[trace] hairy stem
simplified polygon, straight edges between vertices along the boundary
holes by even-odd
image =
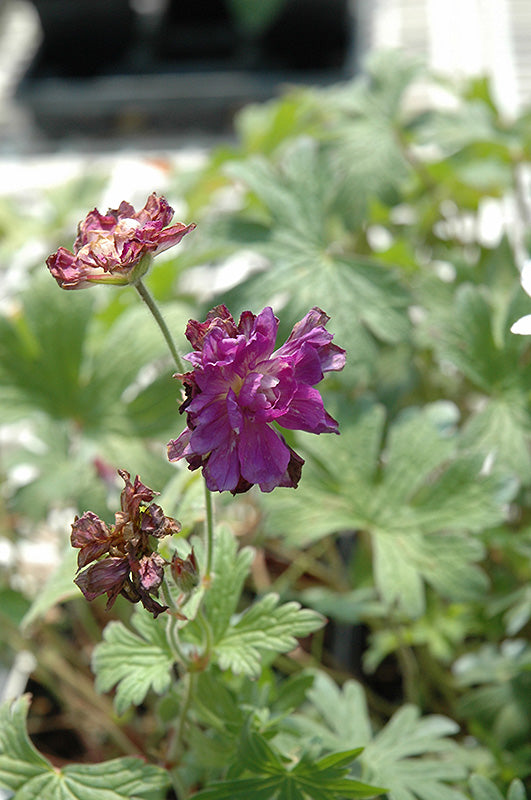
[[[183,749],[185,727],[195,688],[196,676],[191,673],[187,673],[182,677],[182,682],[184,691],[178,720],[172,730],[168,741],[166,757],[166,763],[170,773],[173,785],[178,794],[179,800],[183,800],[187,795],[182,784],[178,771]]]
[[[206,553],[205,576],[208,580],[210,579],[213,557],[214,524],[214,520],[212,495],[205,482],[205,504],[206,516],[205,521],[206,543]]]
[[[177,350],[172,337],[164,319],[157,305],[141,279],[138,279],[134,285],[140,296],[149,309],[161,331],[163,335],[179,372],[182,373],[186,371],[180,356]]]

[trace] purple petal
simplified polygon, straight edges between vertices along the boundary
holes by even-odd
[[[173,462],[192,454],[192,452],[190,445],[190,439],[193,432],[187,427],[178,438],[169,442],[167,448],[169,461]]]
[[[204,455],[217,448],[225,446],[229,443],[232,433],[227,412],[227,402],[225,399],[212,403],[205,407],[199,415],[195,417],[196,427],[193,431],[191,436],[190,443],[191,450],[196,453]]]
[[[279,322],[270,307],[267,307],[255,317],[251,312],[243,312],[240,318],[238,328],[245,336],[247,340],[246,351],[246,356],[249,364],[252,366],[256,365],[259,361],[269,358],[274,349]]]
[[[271,481],[280,481],[288,466],[290,459],[289,449],[282,439],[280,435],[266,424],[246,422],[238,443],[238,451],[242,474],[243,478],[253,484],[269,483]]]
[[[240,479],[240,464],[238,456],[237,443],[236,437],[233,436],[227,447],[220,448],[211,453],[203,470],[203,474],[208,488],[214,491],[233,491],[237,486]]]
[[[297,389],[291,401],[288,411],[277,419],[278,424],[287,429],[302,430],[317,434],[324,433],[339,433],[337,422],[325,411],[322,399],[319,391],[302,383]]]
[[[285,344],[275,352],[274,358],[293,356],[297,364],[301,358],[301,350],[304,344],[310,345],[315,351],[320,361],[322,372],[342,370],[345,363],[345,350],[332,343],[333,335],[324,328],[330,318],[321,309],[314,307],[302,320],[295,325]],[[312,386],[319,381],[312,381]],[[297,374],[298,379],[304,379]]]
[[[296,488],[300,480],[302,472],[302,468],[305,462],[303,458],[295,452],[292,448],[288,448],[290,453],[290,460],[287,469],[279,481],[275,480],[259,484],[262,492],[269,492],[277,487]],[[283,442],[283,437],[281,437]]]

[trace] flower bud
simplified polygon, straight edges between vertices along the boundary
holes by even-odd
[[[185,594],[189,594],[196,588],[199,583],[200,577],[198,567],[193,548],[186,559],[182,559],[175,552],[171,562],[171,571],[174,579],[179,589]]]

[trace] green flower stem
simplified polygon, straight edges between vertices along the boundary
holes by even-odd
[[[213,648],[213,633],[209,622],[202,609],[200,607],[196,618],[203,631],[205,637],[204,640],[205,643],[203,657],[204,660],[209,660],[211,656]]]
[[[184,690],[179,716],[177,723],[172,730],[168,742],[166,756],[166,763],[168,766],[173,786],[180,800],[184,800],[187,795],[178,770],[183,751],[184,733],[186,723],[194,692],[196,680],[196,675],[192,673],[186,673],[182,679],[182,683]]]
[[[174,602],[173,597],[165,581],[162,581],[161,588],[165,603],[169,606],[170,611],[167,615],[166,634],[168,643],[176,659],[187,669],[190,663],[182,651],[179,636],[178,620],[171,614],[172,610],[178,612],[179,610]]]
[[[213,556],[214,526],[214,519],[212,495],[205,482],[205,502],[206,516],[205,520],[206,538],[206,553],[205,576],[207,580],[210,580],[212,566]]]
[[[179,372],[183,373],[186,371],[168,328],[153,298],[142,281],[140,276],[133,284],[141,297],[148,307],[160,329],[166,341]],[[209,580],[211,572],[213,555],[213,532],[214,528],[212,496],[205,482],[206,530],[206,560],[205,577]]]
[[[133,284],[140,296],[149,309],[161,331],[164,337],[179,372],[182,373],[186,372],[184,365],[173,341],[172,337],[163,317],[158,308],[153,298],[140,278]]]
[[[185,788],[184,784],[181,779],[177,768],[172,768],[169,773],[172,784],[172,786],[178,799],[179,800],[184,800],[188,797],[188,793]]]

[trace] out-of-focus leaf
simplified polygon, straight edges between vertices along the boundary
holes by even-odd
[[[456,409],[451,404],[439,403],[404,412],[390,427],[385,446],[378,457],[384,433],[384,419],[381,407],[350,404],[351,423],[343,426],[340,440],[324,437],[307,445],[312,457],[306,462],[298,492],[287,495],[280,508],[266,498],[261,500],[268,515],[268,530],[298,544],[307,543],[328,534],[345,530],[368,531],[372,543],[376,586],[383,600],[415,617],[424,611],[424,580],[445,596],[460,600],[479,597],[486,587],[486,578],[474,564],[484,556],[483,544],[469,535],[504,519],[502,484],[497,476],[481,474],[482,458],[460,453],[460,438],[455,431]]]
[[[454,665],[454,671],[459,685],[469,689],[459,701],[459,711],[467,719],[473,718],[505,747],[515,749],[528,741],[531,729],[531,648],[522,640],[506,640],[499,648],[494,645],[485,644],[476,652],[461,656]]]
[[[470,779],[470,785],[473,800],[504,800],[502,795],[494,783],[487,778],[481,775],[472,775]],[[526,800],[526,794],[523,783],[516,778],[511,784],[507,796],[507,800]]]
[[[364,693],[360,685],[350,680],[340,690],[326,674],[318,673],[308,696],[312,706],[307,713],[296,717],[296,723],[305,736],[311,737],[326,750],[335,750],[340,742],[342,747],[364,747],[360,760],[365,779],[387,787],[386,795],[392,800],[402,800],[417,797],[421,800],[432,800],[436,797],[442,800],[465,800],[465,796],[451,785],[465,778],[466,772],[455,757],[459,746],[448,737],[457,732],[458,726],[450,719],[437,715],[421,717],[418,709],[412,706],[402,706],[379,732],[373,735]]]
[[[314,141],[301,140],[286,156],[282,165],[277,169],[263,159],[257,158],[231,165],[231,174],[246,183],[265,205],[273,221],[269,241],[257,247],[270,261],[268,268],[251,276],[224,297],[231,309],[268,305],[279,295],[287,306],[285,311],[293,321],[304,316],[312,306],[319,305],[333,317],[329,327],[336,335],[336,340],[349,350],[348,370],[358,363],[368,365],[375,354],[375,339],[387,342],[398,342],[408,338],[410,326],[406,311],[410,299],[407,291],[390,268],[368,258],[349,253],[345,245],[326,224],[334,191]]]
[[[22,629],[28,628],[35,620],[45,615],[48,610],[58,603],[79,595],[79,590],[73,581],[77,570],[77,551],[70,546],[64,553],[60,564],[50,576],[46,583],[37,595],[21,621]]]
[[[518,296],[500,306],[500,300],[488,294],[487,290],[467,284],[458,289],[451,313],[448,308],[439,315],[439,329],[434,340],[438,353],[462,372],[490,400],[469,417],[464,433],[465,444],[493,457],[497,462],[510,468],[527,483],[531,480],[531,458],[529,448],[531,429],[529,420],[531,381],[531,370],[522,368],[521,362],[527,347],[526,337],[516,336],[510,332],[510,326],[523,312],[525,305],[524,294],[520,291]]]

